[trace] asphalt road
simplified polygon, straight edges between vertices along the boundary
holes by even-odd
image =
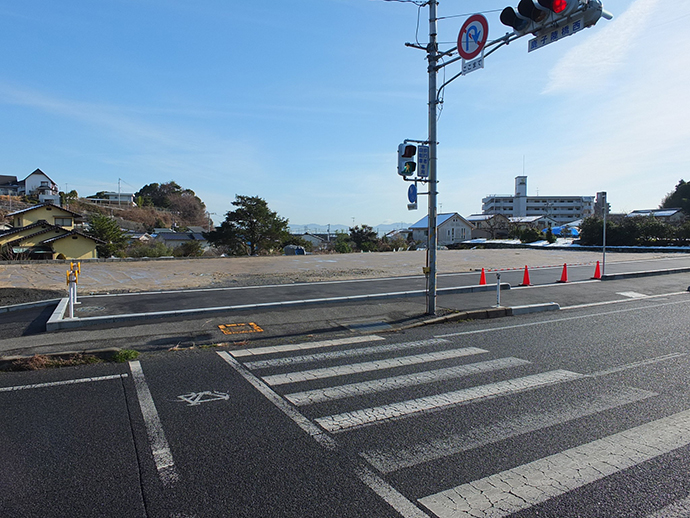
[[[265,517],[340,516],[433,516],[667,517],[686,516],[690,507],[690,344],[690,300],[685,292],[654,297],[618,296],[623,302],[573,304],[570,309],[497,320],[449,323],[388,333],[304,337],[284,341],[245,343],[228,348],[152,353],[135,362],[0,375],[0,436],[5,454],[0,457],[0,507],[2,516],[260,516]]]
[[[400,328],[427,319],[425,296],[396,297],[378,300],[324,301],[320,303],[238,308],[198,315],[172,313],[160,318],[118,322],[90,322],[88,327],[51,333],[42,332],[55,305],[0,314],[0,356],[8,357],[61,352],[79,352],[115,348],[134,348],[145,351],[244,341],[272,344],[277,341],[296,340],[305,335],[326,336],[348,333]],[[656,298],[686,291],[690,283],[690,273],[684,273],[603,281],[590,280],[593,266],[568,267],[569,283],[555,283],[562,273],[562,267],[541,268],[530,271],[532,286],[520,287],[524,272],[518,269],[501,273],[501,282],[508,281],[514,288],[501,291],[501,305],[511,307],[550,303],[556,303],[565,308],[592,303],[615,303],[643,298]],[[385,289],[399,291],[403,282],[422,282],[418,278],[336,283],[315,283],[307,285],[266,288],[267,296],[274,297],[276,293],[293,289],[310,290],[310,297],[323,297],[325,289],[342,294],[358,288],[361,293],[379,293]],[[439,290],[438,306],[443,312],[481,310],[497,305],[497,292],[489,285],[489,291],[476,293],[461,293]],[[173,310],[184,304],[185,297],[210,299],[214,303],[220,296],[216,290],[170,294],[138,295],[84,299],[84,308],[90,308],[89,304],[113,304],[152,297],[156,303],[167,301],[166,308]],[[688,258],[625,263],[616,265],[619,271],[644,271],[687,266]],[[478,273],[442,275],[442,286],[459,286],[478,283]],[[257,292],[257,288],[247,288],[245,293],[241,290],[230,290],[234,297]],[[256,323],[261,332],[246,333],[246,323]],[[226,328],[229,334],[224,334],[219,326],[237,326],[235,330]],[[487,282],[495,282],[495,275],[488,273]]]
[[[84,318],[108,315],[138,314],[171,311],[179,311],[206,308],[257,306],[290,301],[318,301],[331,298],[359,297],[380,294],[408,292],[423,292],[426,288],[426,281],[423,275],[408,277],[395,277],[383,279],[368,279],[345,281],[332,281],[283,285],[226,288],[89,296],[80,297],[80,305],[76,308],[75,316]],[[690,266],[690,258],[684,255],[677,258],[611,263],[606,268],[606,274],[636,271],[646,271]],[[442,273],[438,277],[438,288],[440,293],[454,288],[478,285],[480,281],[480,272]],[[537,286],[554,284],[564,277],[563,264],[549,267],[541,267],[528,270],[530,283]],[[500,281],[516,287],[522,284],[525,276],[524,268],[486,272],[486,284],[495,284],[497,280],[496,273],[501,275]],[[569,282],[579,282],[591,279],[594,274],[594,264],[566,266],[565,276]]]

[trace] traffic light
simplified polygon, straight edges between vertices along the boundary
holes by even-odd
[[[416,169],[416,165],[415,156],[417,151],[417,147],[414,144],[404,143],[398,146],[398,174],[405,177],[413,175]]]
[[[553,26],[566,19],[574,13],[584,7],[580,0],[520,0],[517,10],[510,6],[505,8],[500,15],[500,19],[503,24],[513,28],[516,34],[520,36],[530,33],[535,33],[545,28]]]

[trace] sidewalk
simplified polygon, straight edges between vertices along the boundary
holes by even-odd
[[[405,329],[441,318],[465,319],[502,316],[523,312],[559,309],[556,299],[565,297],[576,302],[611,297],[617,291],[630,290],[636,279],[588,284],[594,281],[575,282],[567,286],[554,284],[559,266],[535,270],[533,278],[541,272],[548,281],[549,290],[519,289],[505,290],[502,303],[505,307],[496,309],[495,283],[480,293],[439,292],[437,317],[426,315],[426,298],[422,294],[377,300],[358,300],[303,305],[293,304],[280,307],[250,308],[192,317],[182,315],[149,321],[127,322],[49,333],[38,332],[35,324],[43,318],[44,324],[57,305],[56,301],[51,304],[0,315],[0,336],[13,336],[0,340],[0,359],[38,354],[60,354],[131,348],[141,351],[152,351],[223,344],[227,346],[256,340],[266,345],[308,339],[313,336],[341,336],[353,333],[381,332]],[[502,273],[502,279],[517,287],[522,274],[518,267]],[[690,263],[690,258],[676,256],[670,261],[659,261],[654,264],[682,266]],[[687,281],[686,276],[665,275],[673,278],[673,291]],[[591,265],[581,267],[580,278],[589,279]],[[459,274],[476,283],[477,273]],[[631,270],[632,265],[620,265],[619,272]],[[219,326],[225,326],[226,335]],[[14,326],[14,336],[9,330]]]

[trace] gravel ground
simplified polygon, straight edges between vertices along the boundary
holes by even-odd
[[[257,257],[100,262],[82,262],[78,288],[80,293],[109,293],[289,283],[328,280],[420,275],[426,262],[426,252],[420,251],[401,252],[336,254],[296,256]],[[438,252],[438,273],[448,273],[509,268],[583,264],[592,264],[601,259],[601,253],[576,251],[517,249],[442,250]],[[64,263],[0,264],[0,306],[66,296],[66,272],[69,267]],[[607,263],[677,256],[677,254],[649,253],[607,253]]]

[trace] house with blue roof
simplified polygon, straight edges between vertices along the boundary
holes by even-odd
[[[474,226],[457,212],[451,213],[443,213],[437,215],[437,244],[440,246],[445,246],[462,242],[471,239],[471,233]],[[426,243],[428,240],[428,216],[426,216],[408,228],[412,231],[412,239],[416,242]]]

